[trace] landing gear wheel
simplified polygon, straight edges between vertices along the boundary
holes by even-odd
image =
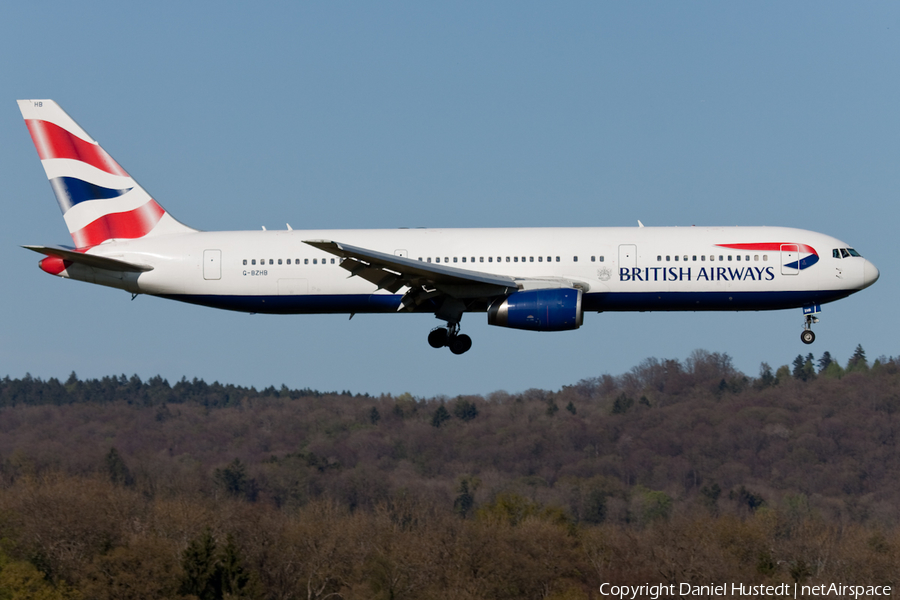
[[[449,336],[447,328],[436,328],[429,333],[428,340],[429,345],[434,348],[441,348],[448,345]]]
[[[455,336],[450,339],[448,344],[450,349],[453,354],[459,355],[464,353],[470,349],[472,345],[472,339],[467,335],[463,334]]]
[[[815,333],[811,330],[805,330],[801,332],[801,341],[805,344],[812,344],[815,340]]]

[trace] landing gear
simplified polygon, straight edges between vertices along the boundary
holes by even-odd
[[[819,320],[813,314],[807,313],[805,317],[804,329],[801,333],[801,341],[806,345],[812,344],[815,340],[815,335],[811,328],[814,323],[818,323]]]
[[[447,328],[440,327],[432,330],[428,336],[428,343],[434,348],[448,347],[453,354],[459,355],[468,351],[472,345],[472,339],[467,335],[463,334],[459,334],[459,323],[450,323]]]
[[[440,348],[448,345],[449,334],[447,329],[443,328],[435,328],[428,334],[428,343],[434,348]]]

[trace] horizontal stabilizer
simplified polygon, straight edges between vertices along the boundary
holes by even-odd
[[[47,256],[56,257],[69,262],[76,263],[91,267],[113,271],[128,272],[144,272],[153,270],[153,266],[127,262],[122,260],[84,253],[56,246],[38,246],[24,245],[22,247]]]

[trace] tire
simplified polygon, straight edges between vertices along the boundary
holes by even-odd
[[[812,344],[815,340],[815,334],[810,330],[804,330],[801,334],[801,341],[805,344]]]
[[[428,333],[428,342],[431,347],[436,348],[441,348],[448,345],[448,331],[444,328],[437,328]]]
[[[459,355],[468,351],[472,345],[472,340],[468,335],[462,334],[463,335],[458,335],[451,339],[448,344],[452,353]]]

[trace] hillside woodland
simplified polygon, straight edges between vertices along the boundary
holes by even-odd
[[[897,586],[900,577],[900,359],[882,357],[870,364],[861,346],[844,366],[826,354],[802,356],[775,371],[764,362],[755,378],[736,371],[728,355],[696,351],[687,361],[648,359],[624,375],[590,378],[559,390],[432,398],[244,387],[184,379],[172,385],[160,378],[111,377],[95,380],[0,379],[0,598],[192,598],[599,599],[600,584],[833,583]]]

